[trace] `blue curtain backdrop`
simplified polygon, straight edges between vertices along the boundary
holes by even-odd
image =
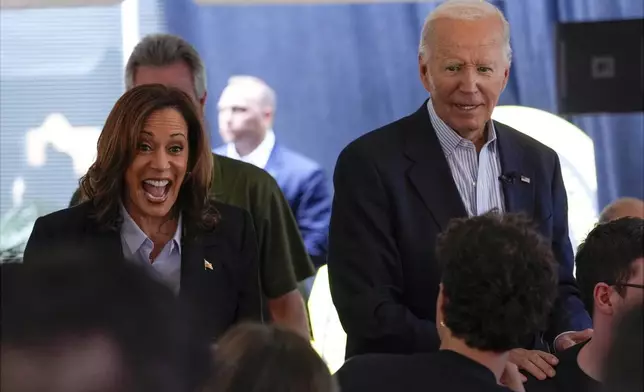
[[[331,176],[337,156],[343,147],[358,136],[416,110],[426,97],[417,74],[417,47],[420,30],[425,17],[438,3],[351,5],[198,6],[191,0],[164,0],[165,15],[169,32],[180,35],[195,45],[207,65],[209,98],[207,108],[214,144],[218,144],[216,103],[228,77],[234,74],[253,74],[266,80],[279,93],[275,130],[279,141],[321,163]],[[554,26],[559,21],[585,21],[644,17],[644,4],[639,0],[500,0],[492,2],[503,10],[511,25],[514,56],[511,80],[499,104],[515,104],[533,107],[556,113]],[[600,208],[618,196],[644,197],[644,113],[624,115],[577,116],[569,118],[595,140],[598,179],[598,204]]]

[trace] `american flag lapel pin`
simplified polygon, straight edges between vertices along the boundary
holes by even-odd
[[[213,268],[212,264],[205,259],[204,260],[204,269],[207,270],[213,270]]]
[[[522,175],[521,177],[520,175],[520,180],[525,183],[530,184],[531,181],[530,178]]]

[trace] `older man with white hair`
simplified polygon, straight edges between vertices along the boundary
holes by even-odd
[[[582,304],[573,274],[573,251],[568,237],[567,202],[558,155],[553,150],[505,125],[491,120],[491,114],[508,81],[511,59],[509,23],[498,9],[485,1],[451,0],[439,5],[427,18],[422,30],[419,49],[419,76],[430,97],[415,113],[367,134],[350,143],[339,156],[334,174],[335,194],[331,220],[328,262],[332,295],[347,336],[347,356],[376,352],[410,353],[436,350],[439,345],[435,305],[442,271],[434,256],[435,239],[454,217],[475,216],[494,210],[500,212],[522,212],[532,219],[542,235],[548,239],[558,263],[558,300],[549,323],[540,334],[525,339],[524,347],[513,350],[510,357],[520,367],[540,378],[554,375],[555,358],[545,352],[551,344],[558,351],[590,337],[591,321]],[[530,285],[528,280],[515,285]]]

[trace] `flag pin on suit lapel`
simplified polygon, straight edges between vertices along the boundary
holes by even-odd
[[[204,260],[204,269],[207,270],[213,270],[213,268],[212,264],[205,259]]]

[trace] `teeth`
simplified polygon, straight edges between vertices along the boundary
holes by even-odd
[[[475,108],[477,106],[475,105],[456,105],[460,108],[466,110],[471,110]]]
[[[170,181],[166,180],[145,180],[144,182],[147,184],[157,187],[164,187],[168,185]]]
[[[147,198],[153,201],[157,202],[161,202],[165,200],[166,196],[167,195],[160,196],[158,197],[146,192],[146,194]]]

